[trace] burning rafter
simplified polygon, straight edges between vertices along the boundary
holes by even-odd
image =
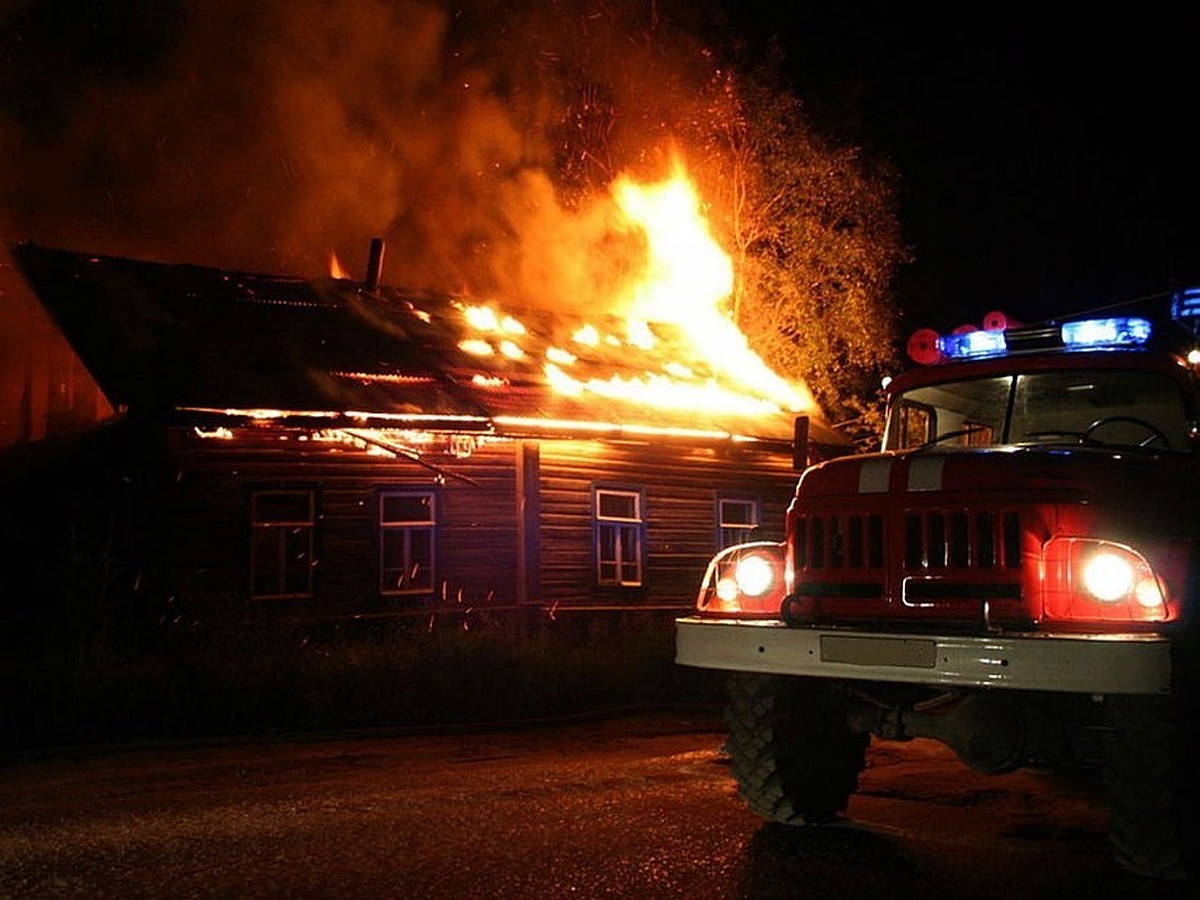
[[[15,253],[31,284],[115,404],[187,411],[207,418],[249,422],[289,418],[358,429],[395,427],[467,433],[538,432],[537,421],[592,434],[686,435],[699,440],[777,439],[789,436],[793,415],[814,410],[805,386],[784,380],[761,362],[724,310],[732,282],[732,265],[709,231],[694,189],[680,167],[668,180],[647,186],[623,178],[614,185],[618,228],[641,236],[646,256],[607,307],[587,316],[545,308],[517,309],[484,299],[406,291],[352,281],[336,269],[331,279],[309,280],[95,256],[21,245]]]

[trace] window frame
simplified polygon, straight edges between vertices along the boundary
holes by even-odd
[[[434,595],[437,587],[438,545],[441,504],[440,492],[435,487],[420,485],[406,486],[399,485],[380,488],[377,492],[375,524],[378,542],[377,586],[381,597],[417,597]],[[401,571],[411,570],[413,565],[411,539],[417,532],[428,533],[428,582],[414,587],[397,587],[389,585],[390,573],[397,570],[396,565],[389,565],[388,556],[390,545],[389,536],[399,533],[403,535],[405,561]],[[428,500],[429,518],[424,520],[410,519],[384,521],[386,500],[394,497],[420,497]]]
[[[752,538],[753,532],[762,526],[762,500],[758,495],[742,493],[721,493],[715,498],[716,536],[716,547],[718,551],[734,545],[749,542]],[[725,504],[741,504],[750,508],[752,512],[752,524],[726,522],[724,516]]]
[[[248,514],[250,529],[249,564],[249,598],[254,601],[301,600],[314,598],[314,580],[316,540],[316,528],[318,517],[318,493],[316,488],[307,486],[282,487],[258,487],[250,489]],[[287,518],[273,519],[259,516],[259,501],[266,497],[302,497],[307,501],[308,513],[307,518]],[[276,546],[275,590],[259,591],[260,576],[264,575],[260,567],[260,546],[263,536],[274,534]],[[304,535],[304,554],[308,563],[297,565],[290,564],[293,554],[289,533],[295,535],[302,528]],[[288,590],[292,577],[302,573],[302,590]]]
[[[625,485],[595,484],[591,492],[591,507],[593,563],[593,576],[598,587],[609,588],[641,588],[645,582],[646,554],[645,528],[646,522],[645,492],[642,488]],[[608,497],[619,497],[633,500],[633,516],[618,516],[603,514],[601,508],[602,500]],[[631,541],[634,559],[626,560],[627,541]],[[606,557],[606,544],[611,544],[612,558]],[[613,567],[613,575],[606,574],[606,567]],[[606,542],[607,535],[612,535],[611,541]]]

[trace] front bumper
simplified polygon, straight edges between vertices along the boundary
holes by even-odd
[[[778,621],[713,620],[694,616],[676,619],[676,662],[682,665],[725,670],[954,687],[982,687],[1101,694],[1168,694],[1171,680],[1171,640],[1152,634],[1079,635],[1003,634],[976,636],[951,636],[935,634],[899,634],[825,629],[790,628]]]

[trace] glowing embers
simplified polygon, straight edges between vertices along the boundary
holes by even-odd
[[[499,389],[506,386],[510,383],[502,377],[480,373],[477,373],[472,377],[471,382],[474,386],[486,389]]]
[[[357,381],[364,383],[415,384],[425,384],[434,383],[437,379],[427,374],[412,374],[365,372],[353,372],[336,371],[329,373],[334,377]]]
[[[1046,542],[1043,551],[1043,610],[1047,619],[1067,621],[1163,621],[1169,618],[1166,595],[1161,581],[1146,558],[1126,545],[1088,538],[1056,537]]]
[[[667,179],[642,185],[626,175],[617,179],[601,226],[612,239],[606,246],[639,248],[635,255],[611,261],[622,274],[603,287],[603,296],[570,297],[562,310],[505,311],[499,303],[452,303],[461,333],[456,339],[456,348],[484,369],[479,375],[501,377],[514,384],[536,382],[561,395],[581,401],[620,401],[656,409],[758,418],[815,409],[815,403],[804,385],[781,378],[756,355],[728,313],[734,282],[732,260],[714,238],[696,189],[678,161]],[[479,387],[492,387],[490,382],[474,380]]]
[[[752,417],[776,415],[781,411],[778,404],[768,399],[757,398],[721,386],[714,381],[695,383],[682,381],[667,374],[649,373],[640,377],[626,377],[614,375],[606,379],[590,378],[583,380],[573,378],[560,367],[548,363],[545,367],[545,374],[550,385],[561,394],[572,397],[592,395],[671,410],[688,409],[702,410],[708,413],[739,415]]]
[[[333,411],[307,410],[255,409],[223,408],[197,407],[181,406],[180,411],[189,412],[235,419],[248,420],[253,423],[270,423],[278,420],[297,419],[337,419],[341,414]]]
[[[502,314],[489,307],[467,307],[463,319],[485,328],[483,335],[464,338],[457,345],[462,352],[487,361],[494,371],[476,373],[471,380],[476,387],[493,388],[511,383],[505,375],[506,361],[539,364],[544,383],[554,392],[569,398],[616,400],[664,410],[695,410],[713,414],[752,417],[775,416],[785,409],[779,399],[719,376],[710,360],[696,359],[694,366],[680,362],[676,355],[695,359],[695,347],[677,324],[654,324],[632,319],[609,323],[620,326],[621,334],[589,323],[570,329],[569,337],[527,327],[512,315]],[[808,402],[795,396],[789,402],[799,404]],[[562,331],[563,321],[552,325]]]
[[[336,253],[330,252],[328,270],[331,278],[342,280],[348,280],[352,277],[341,262]]]
[[[573,434],[613,438],[629,437],[644,438],[676,438],[697,441],[742,444],[753,444],[756,438],[720,431],[691,428],[569,419],[511,416],[497,416],[494,421],[500,432],[507,435],[520,434]]]
[[[471,327],[477,330],[487,332],[498,332],[510,335],[519,335],[527,333],[525,326],[513,316],[501,313],[489,306],[466,306],[463,311],[465,319]]]
[[[223,426],[218,426],[211,429],[206,429],[196,425],[193,429],[196,436],[205,439],[232,440],[234,435],[232,430]]]
[[[461,306],[464,319],[469,329],[492,336],[487,338],[478,336],[465,338],[458,343],[459,349],[471,355],[485,357],[498,354],[512,360],[525,359],[526,352],[518,342],[518,338],[528,333],[526,327],[513,316],[499,311],[489,305]]]
[[[311,437],[313,441],[329,444],[341,444],[366,453],[371,456],[402,457],[415,460],[440,455],[446,455],[459,459],[469,458],[480,448],[505,440],[492,435],[451,433],[404,429],[348,428],[335,428],[314,432]]]
[[[459,342],[458,347],[464,352],[476,356],[490,356],[495,355],[496,351],[492,344],[486,340],[479,338],[469,338]]]

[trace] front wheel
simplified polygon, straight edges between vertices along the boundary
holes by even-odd
[[[824,681],[786,676],[739,673],[729,677],[726,719],[729,729],[728,750],[740,795],[752,811],[768,821],[790,825],[817,824],[835,820],[857,787],[859,773],[863,770],[869,736],[853,732],[847,724],[845,700],[834,686]]]
[[[1128,871],[1153,878],[1180,880],[1195,874],[1197,842],[1200,837],[1200,811],[1196,809],[1197,759],[1188,750],[1187,723],[1177,721],[1177,710],[1170,698],[1113,696],[1107,699],[1109,719],[1104,776],[1110,816],[1110,837],[1117,861]]]

